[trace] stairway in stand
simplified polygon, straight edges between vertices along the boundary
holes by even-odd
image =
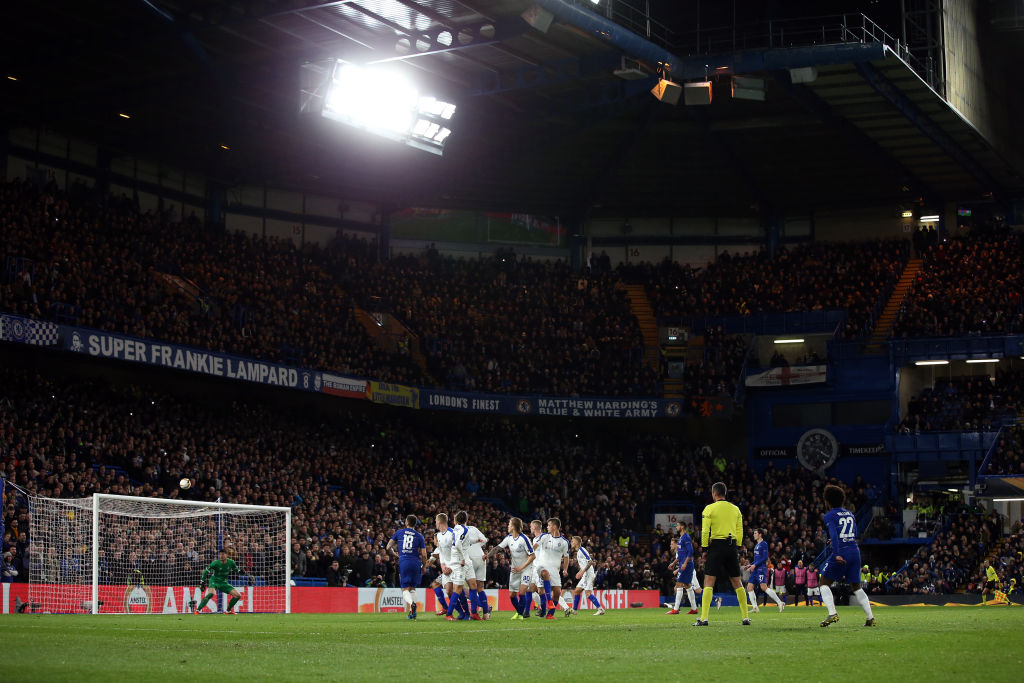
[[[421,369],[428,384],[437,385],[436,381],[429,372],[425,355],[422,350],[419,337],[394,316],[389,314],[383,314],[380,322],[372,315],[354,303],[353,310],[356,321],[361,325],[380,348],[390,352],[400,352],[400,340],[404,338],[407,342],[409,356],[413,363]]]
[[[638,321],[642,333],[644,344],[644,364],[656,372],[660,372],[660,353],[657,322],[649,299],[642,285],[624,285],[624,289],[630,302],[631,311]]]
[[[872,335],[866,348],[867,352],[880,352],[882,343],[887,339],[901,307],[916,277],[923,267],[923,259],[915,258],[909,261],[899,280],[896,284],[884,309],[876,322]]]

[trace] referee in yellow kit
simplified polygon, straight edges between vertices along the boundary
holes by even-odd
[[[747,597],[741,584],[741,571],[738,559],[737,548],[742,546],[742,515],[738,507],[725,500],[727,488],[724,482],[715,482],[712,487],[712,495],[714,502],[705,507],[702,516],[701,543],[707,550],[704,585],[705,589],[702,594],[701,614],[693,626],[707,626],[716,578],[725,575],[729,577],[736,593],[743,618],[742,625],[750,625],[747,609]]]

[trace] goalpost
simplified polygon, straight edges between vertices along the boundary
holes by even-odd
[[[200,582],[202,573],[222,548],[239,568],[228,580],[242,595],[235,612],[291,612],[290,578],[291,508],[150,498],[95,493],[91,498],[61,499],[30,496],[30,602],[41,611],[53,613],[190,613],[201,600]],[[226,611],[227,600],[221,594],[204,608],[204,612]]]

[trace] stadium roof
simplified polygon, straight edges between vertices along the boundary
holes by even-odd
[[[7,3],[1,11],[8,38],[0,49],[10,80],[4,80],[0,113],[8,128],[43,123],[61,132],[96,140],[111,148],[206,171],[227,183],[260,182],[361,196],[390,204],[501,209],[565,215],[631,215],[710,211],[750,211],[754,207],[785,211],[885,202],[908,204],[918,198],[962,199],[1024,194],[1021,161],[988,142],[876,35],[856,31],[822,34],[823,38],[675,58],[670,37],[658,24],[642,42],[670,56],[676,80],[711,79],[714,99],[709,106],[670,106],[647,94],[654,80],[627,81],[612,74],[626,56],[650,74],[658,64],[638,54],[636,34],[622,39],[559,17],[545,33],[527,24],[520,16],[532,3],[521,0],[246,0],[231,2],[207,0],[98,0],[87,3]],[[298,114],[301,65],[332,58],[390,64],[459,106],[444,157],[423,154]],[[765,79],[765,101],[731,99],[730,84],[733,73]],[[817,66],[816,81],[792,85],[789,67]],[[615,16],[616,23],[647,33],[636,17]],[[572,4],[571,0],[544,0],[544,5]]]

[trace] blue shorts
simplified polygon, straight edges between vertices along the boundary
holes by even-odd
[[[418,562],[400,562],[399,566],[400,584],[402,588],[414,588],[419,587],[422,579],[422,563]]]
[[[758,586],[762,584],[767,584],[767,567],[762,567],[760,568],[755,568],[749,576],[748,583]]]
[[[834,581],[844,581],[850,584],[861,584],[861,558],[859,550],[848,548],[841,553],[845,563],[840,563],[835,560],[835,554],[830,557],[821,568],[821,576]]]
[[[684,570],[676,572],[676,582],[682,584],[688,585],[692,583],[693,577],[693,564],[691,561]]]

